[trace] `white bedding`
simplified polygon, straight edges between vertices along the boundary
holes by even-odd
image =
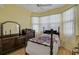
[[[28,42],[26,49],[26,52],[31,55],[49,55],[50,53],[50,47],[42,45],[29,41]],[[53,42],[53,55],[57,55],[59,46],[60,46],[60,42],[58,38],[56,38],[57,42]]]

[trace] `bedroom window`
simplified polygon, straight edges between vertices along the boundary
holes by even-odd
[[[39,17],[32,17],[32,27],[37,33],[39,30]]]
[[[55,15],[51,15],[50,18],[50,28],[58,31],[58,27],[60,27],[61,14],[57,14]]]
[[[42,16],[44,17],[40,17],[40,32],[42,32],[44,30],[49,30],[49,24],[50,16]]]
[[[72,8],[68,10],[63,13],[63,18],[64,28],[63,26],[64,30],[64,35],[68,37],[70,37],[74,35],[74,19],[75,21],[74,12],[74,8]]]
[[[60,23],[58,22],[60,22],[60,18],[61,18],[60,14],[55,14],[57,15],[52,15],[48,16],[40,17],[40,29],[41,31],[46,30],[48,30],[53,29],[58,31],[58,28]]]
[[[43,32],[43,30],[48,30],[53,29],[58,31],[58,27],[60,26],[59,23],[60,25],[61,15],[62,14],[55,14],[57,15],[52,15],[40,17],[32,17],[32,25],[33,29],[37,32]]]

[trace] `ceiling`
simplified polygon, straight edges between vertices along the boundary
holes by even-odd
[[[29,10],[29,11],[34,12],[40,13],[41,12],[45,12],[51,9],[59,8],[64,6],[64,4],[20,4],[19,6]]]

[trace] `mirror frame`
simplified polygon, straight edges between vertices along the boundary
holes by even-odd
[[[14,21],[6,21],[2,23],[1,24],[1,37],[3,37],[3,28],[4,24],[9,23],[13,23],[18,25],[19,26],[18,30],[19,28],[19,36],[21,33],[21,25],[18,23]]]

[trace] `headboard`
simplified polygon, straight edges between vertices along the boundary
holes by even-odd
[[[52,29],[48,30],[44,30],[43,33],[50,34],[55,34],[59,36],[59,29],[58,27],[58,31]]]

